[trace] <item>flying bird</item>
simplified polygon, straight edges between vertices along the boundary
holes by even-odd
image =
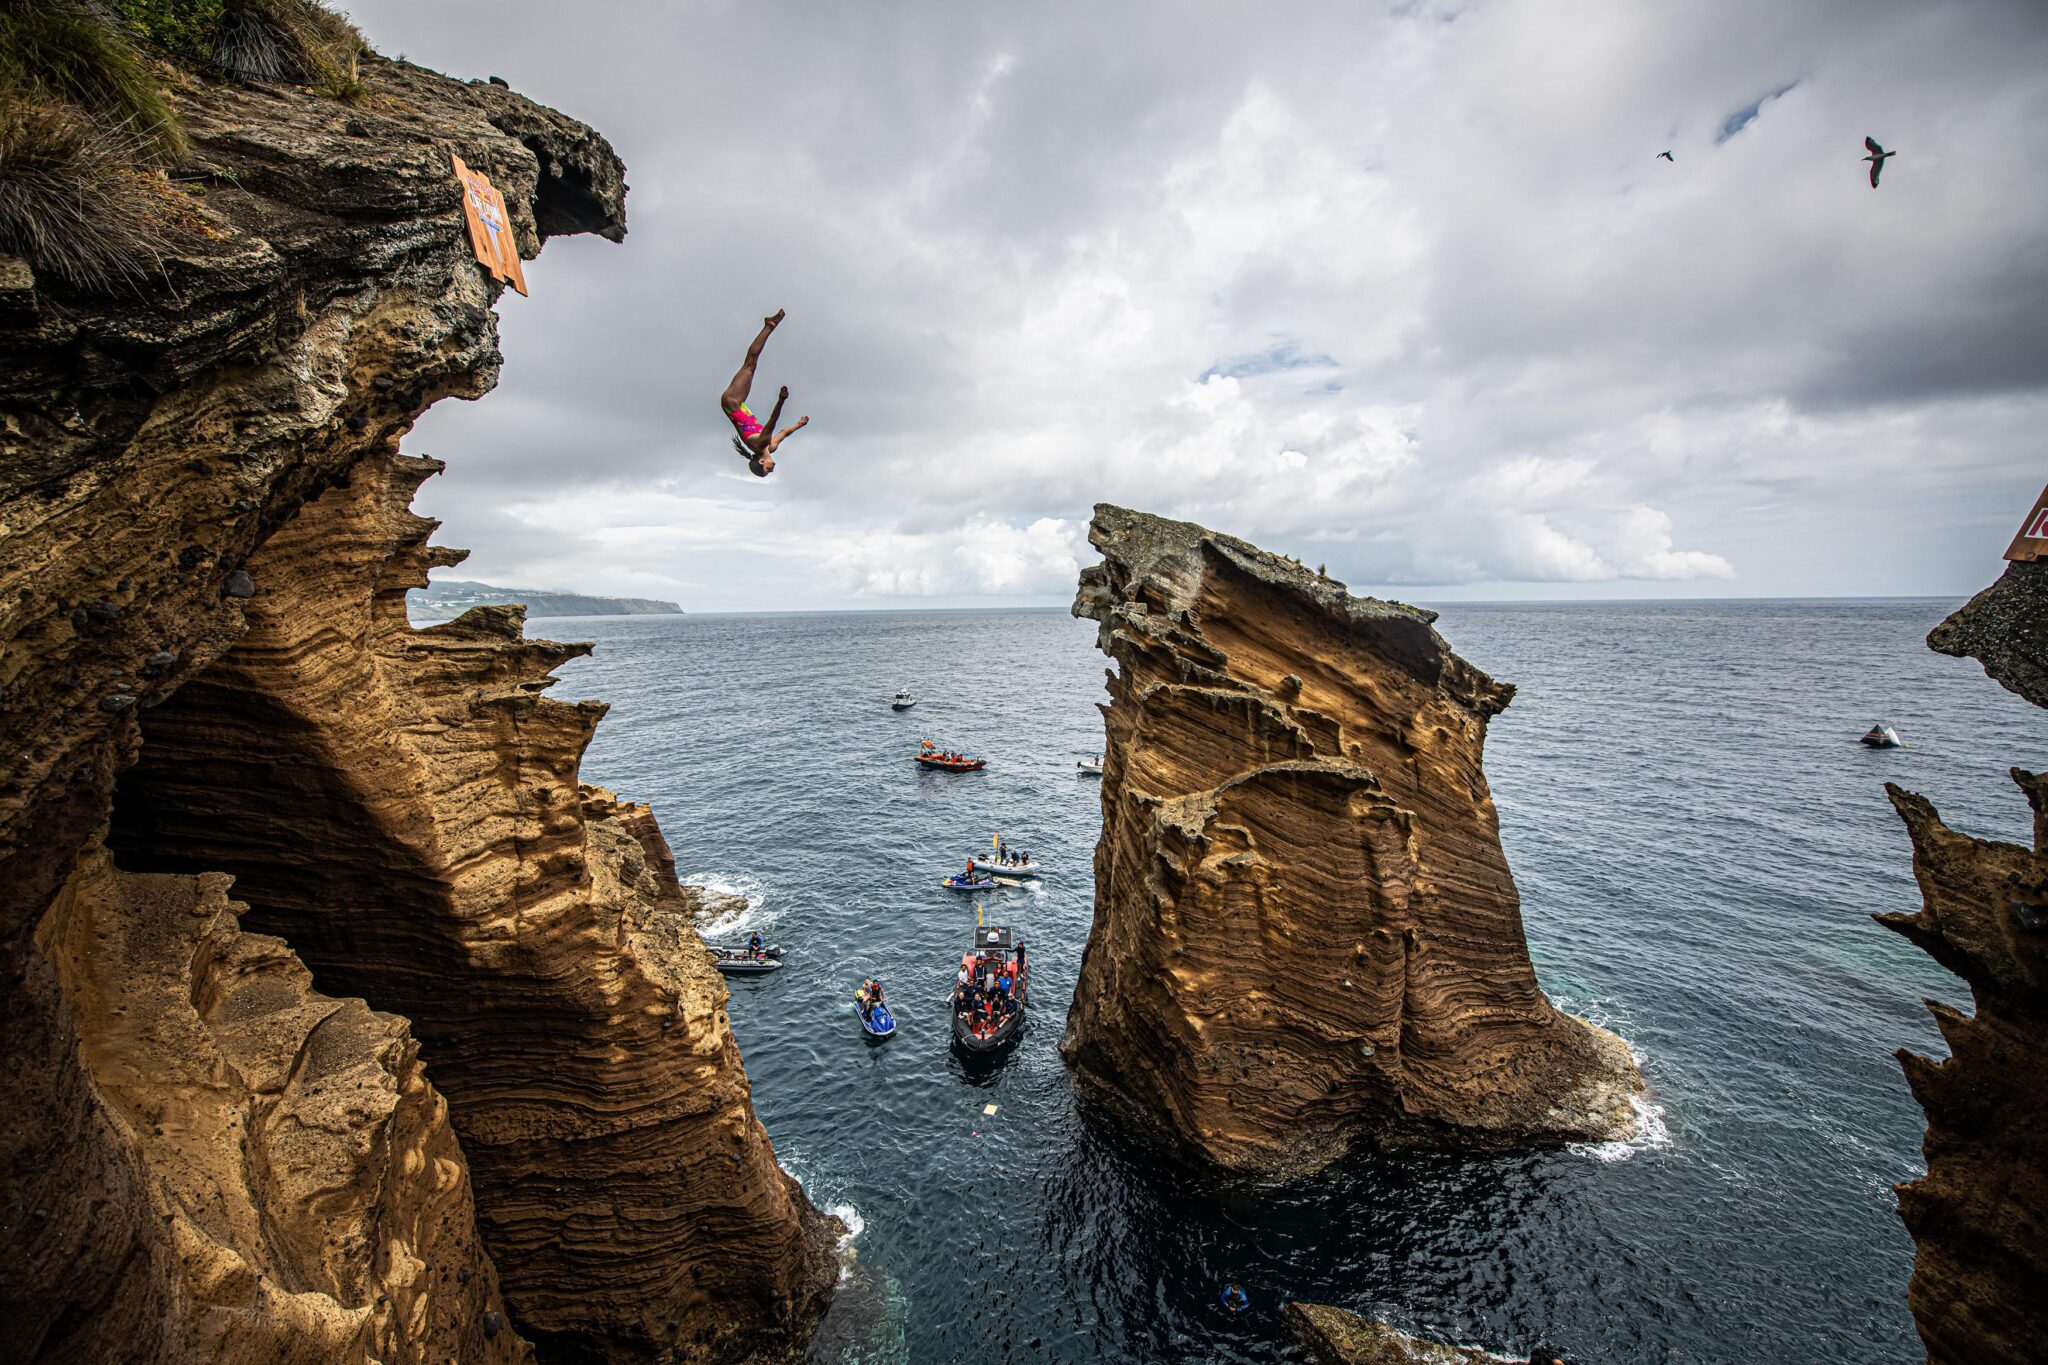
[[[1670,151],[1667,150],[1658,154],[1658,157],[1675,163],[1675,159]]]
[[[1885,150],[1872,138],[1866,136],[1865,144],[1871,154],[1862,159],[1871,163],[1870,178],[1871,187],[1875,189],[1878,185],[1883,164],[1886,159],[1897,154]]]

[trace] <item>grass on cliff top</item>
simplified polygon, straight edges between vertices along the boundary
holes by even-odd
[[[111,294],[124,287],[140,288],[161,264],[176,221],[166,200],[177,193],[146,160],[150,149],[128,124],[91,119],[75,106],[0,85],[0,249],[26,258],[42,278],[54,278],[84,293]]]
[[[220,11],[208,53],[213,64],[229,74],[248,80],[281,81],[303,85],[322,95],[354,102],[368,94],[359,77],[359,62],[368,45],[358,30],[340,15],[315,0],[189,0],[195,4],[210,4]],[[133,3],[171,4],[171,0],[129,0]]]
[[[110,293],[125,285],[139,286],[159,268],[171,241],[203,215],[154,168],[183,157],[190,147],[164,89],[165,59],[247,80],[291,82],[318,94],[356,102],[368,94],[357,72],[367,45],[352,24],[317,0],[0,0],[0,250],[24,256],[40,275],[89,293]]]
[[[65,0],[0,0],[0,81],[5,81],[13,99],[39,99],[73,105],[110,135],[119,127],[129,138],[171,158],[182,154],[186,147],[184,134],[150,62],[127,33],[99,10]]]

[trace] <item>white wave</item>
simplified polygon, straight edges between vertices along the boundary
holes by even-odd
[[[852,1203],[841,1202],[829,1205],[823,1210],[827,1215],[839,1218],[848,1230],[841,1240],[842,1247],[859,1237],[865,1231],[865,1220]]]
[[[1587,1142],[1568,1144],[1566,1150],[1574,1154],[1609,1163],[1628,1160],[1641,1151],[1669,1147],[1674,1141],[1667,1120],[1665,1107],[1639,1095],[1629,1097],[1636,1119],[1635,1131],[1628,1137],[1604,1142]],[[1638,1053],[1637,1063],[1640,1069],[1642,1059]]]
[[[780,919],[780,910],[766,908],[766,888],[758,879],[746,874],[703,872],[681,878],[683,885],[704,891],[716,897],[696,923],[699,934],[707,940],[765,928]]]
[[[819,1204],[825,1214],[839,1219],[846,1230],[836,1244],[840,1282],[844,1283],[850,1276],[857,1259],[856,1239],[865,1231],[865,1219],[851,1202],[842,1200]],[[802,1166],[785,1152],[779,1155],[779,1164],[784,1172],[797,1180],[815,1204],[821,1198],[813,1190],[812,1183]]]

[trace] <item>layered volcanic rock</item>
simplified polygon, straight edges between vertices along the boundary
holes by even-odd
[[[1450,652],[1422,610],[1348,595],[1341,585],[1243,542],[1193,525],[1099,505],[1089,534],[1105,563],[1084,571],[1074,613],[1100,621],[1099,645],[1112,659],[1094,920],[1062,1049],[1085,1093],[1122,1121],[1180,1154],[1243,1173],[1290,1174],[1324,1166],[1356,1140],[1497,1147],[1619,1137],[1634,1130],[1640,1079],[1622,1039],[1554,1008],[1537,986],[1481,760],[1486,722],[1513,694]]]
[[[477,1242],[466,1167],[442,1099],[427,1081],[403,1020],[315,993],[306,970],[279,940],[239,931],[224,876],[129,875],[113,870],[104,851],[89,847],[38,928],[38,946],[70,1005],[76,1055],[99,1102],[95,1117],[138,1164],[123,1195],[138,1201],[134,1216],[40,1229],[42,1238],[118,1239],[125,1264],[88,1313],[63,1324],[46,1346],[69,1359],[123,1359],[139,1343],[154,1343],[153,1358],[181,1360],[511,1362],[531,1359],[526,1345],[506,1325],[493,1267]]]
[[[1976,839],[1946,828],[1929,801],[1889,783],[1886,789],[1910,833],[1923,908],[1913,914],[1881,914],[1877,920],[1910,939],[1970,985],[1974,1016],[1928,1001],[1951,1055],[1939,1062],[1901,1050],[1900,1061],[1929,1122],[1923,1145],[1927,1174],[1898,1188],[1900,1213],[1918,1246],[1908,1302],[1934,1365],[2013,1365],[2040,1360],[2048,1333],[2048,1123],[2048,776],[2014,768],[2011,773],[2033,811],[2033,848]],[[1941,652],[1978,657],[1990,675],[2037,705],[2048,706],[2048,563],[2014,563],[2001,580],[1934,629],[1928,643]]]
[[[180,174],[204,223],[138,297],[79,296],[0,259],[0,771],[0,1239],[11,1271],[0,1291],[0,1357],[98,1361],[113,1341],[164,1343],[160,1359],[517,1359],[519,1329],[549,1351],[589,1358],[714,1360],[787,1347],[814,1321],[832,1280],[831,1229],[780,1169],[754,1115],[716,972],[663,924],[682,900],[650,813],[579,786],[578,760],[603,707],[545,700],[548,668],[582,649],[524,640],[517,611],[491,608],[422,632],[405,624],[404,591],[461,553],[430,548],[408,495],[435,464],[397,455],[398,437],[438,397],[479,397],[496,382],[496,287],[473,260],[449,158],[455,153],[502,189],[523,255],[560,232],[624,236],[622,167],[601,136],[504,89],[366,57],[362,103],[184,77],[172,93],[194,147]],[[249,910],[235,929],[222,873]],[[103,827],[118,871],[95,850]]]
[[[1479,1348],[1446,1345],[1407,1334],[1383,1322],[1362,1317],[1335,1307],[1294,1301],[1287,1304],[1283,1314],[1288,1326],[1320,1365],[1495,1365],[1501,1359]]]
[[[775,1158],[751,1106],[720,978],[686,926],[673,873],[647,854],[664,843],[650,813],[578,784],[576,768],[604,706],[545,699],[549,669],[588,648],[523,639],[520,607],[483,607],[424,630],[408,625],[404,594],[457,555],[426,544],[435,524],[407,510],[414,488],[439,462],[386,454],[367,458],[252,555],[246,636],[217,663],[144,718],[141,758],[120,780],[112,839],[127,865],[232,872],[251,926],[286,937],[324,983],[405,1014],[450,1105],[476,1180],[479,1219],[519,1323],[542,1341],[564,1336],[618,1350],[626,1339],[720,1349],[726,1334],[777,1335],[815,1316],[835,1274],[829,1231]],[[684,941],[655,952],[648,920],[663,918]]]

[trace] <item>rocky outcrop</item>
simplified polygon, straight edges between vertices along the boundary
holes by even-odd
[[[1501,1358],[1475,1347],[1450,1346],[1409,1335],[1379,1320],[1365,1318],[1331,1306],[1291,1301],[1285,1306],[1284,1317],[1291,1332],[1307,1348],[1318,1365],[1497,1365]]]
[[[824,1223],[782,1171],[752,1109],[720,978],[682,921],[683,902],[651,812],[578,784],[576,767],[604,706],[546,699],[547,670],[588,648],[524,639],[519,607],[480,607],[440,627],[411,628],[404,593],[451,556],[426,544],[435,524],[407,510],[415,486],[438,462],[388,455],[367,458],[252,555],[246,635],[227,655],[142,719],[142,752],[118,789],[112,843],[128,866],[232,872],[252,926],[287,938],[325,984],[402,1012],[422,1042],[475,1174],[479,1219],[519,1323],[542,1342],[571,1337],[586,1349],[688,1345],[719,1354],[726,1334],[777,1335],[815,1316],[836,1272]],[[664,952],[646,951],[657,918],[676,936]]]
[[[1094,920],[1062,1049],[1085,1093],[1122,1122],[1181,1154],[1242,1173],[1289,1174],[1324,1166],[1356,1140],[1497,1147],[1623,1136],[1633,1130],[1640,1079],[1621,1039],[1552,1007],[1535,980],[1481,759],[1486,723],[1513,694],[1448,650],[1425,611],[1347,594],[1342,585],[1231,537],[1103,504],[1089,533],[1105,563],[1084,571],[1074,613],[1100,621],[1099,645],[1112,660]]]
[[[32,1217],[43,1242],[119,1241],[119,1273],[94,1286],[93,1309],[58,1324],[44,1348],[71,1359],[114,1360],[149,1342],[155,1359],[326,1362],[346,1360],[519,1362],[532,1357],[507,1325],[493,1267],[477,1240],[466,1165],[441,1098],[427,1081],[404,1020],[314,992],[307,971],[279,940],[239,931],[225,876],[128,875],[114,870],[103,851],[90,847],[38,926],[37,948],[69,1005],[73,1036],[50,1044],[73,1050],[111,1144],[135,1161],[121,1194],[138,1202],[85,1226]],[[61,1217],[85,1206],[62,1197],[52,1200]]]
[[[1908,1301],[1933,1365],[2002,1365],[2039,1360],[2048,1330],[2048,1134],[2048,776],[2014,768],[2011,773],[2033,812],[2033,848],[1976,839],[1946,828],[1930,801],[1888,783],[1887,792],[1910,832],[1923,907],[1912,914],[1880,914],[1876,919],[1913,941],[1969,985],[1975,1013],[1928,1001],[1951,1055],[1940,1062],[1901,1049],[1899,1057],[1914,1095],[1927,1114],[1924,1177],[1898,1186],[1899,1208],[1917,1248]],[[1934,629],[1928,643],[1941,652],[1976,656],[1991,676],[2037,705],[2048,705],[2048,563],[2014,563],[2001,580]]]
[[[0,1355],[86,1361],[125,1327],[192,1348],[162,1358],[332,1359],[363,1346],[381,1359],[516,1359],[519,1330],[555,1355],[709,1360],[783,1348],[802,1336],[829,1290],[831,1229],[778,1167],[753,1112],[716,973],[659,925],[681,902],[652,814],[579,786],[577,762],[603,707],[546,700],[547,670],[582,648],[524,640],[517,610],[486,609],[422,632],[405,624],[404,592],[462,554],[432,547],[406,500],[435,463],[398,456],[398,437],[439,397],[480,397],[497,380],[495,286],[472,259],[449,159],[455,153],[503,190],[524,256],[558,232],[623,236],[623,170],[602,137],[509,91],[370,57],[362,104],[189,78],[173,93],[192,141],[195,231],[143,297],[82,297],[0,262],[0,752],[0,1102],[0,1233],[12,1273],[0,1295]],[[163,928],[189,900],[188,943]],[[232,928],[225,873],[250,933]]]

